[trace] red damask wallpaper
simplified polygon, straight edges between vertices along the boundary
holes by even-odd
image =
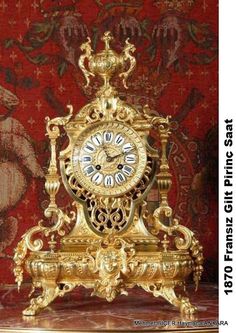
[[[136,47],[137,67],[131,78],[128,91],[120,87],[122,96],[138,107],[148,104],[153,111],[162,115],[172,114],[172,128],[173,132],[168,150],[171,168],[174,176],[171,200],[176,216],[186,225],[195,231],[204,246],[206,260],[204,280],[214,282],[217,278],[217,222],[217,163],[218,159],[217,136],[218,105],[217,68],[217,38],[218,0],[212,0],[49,0],[0,0],[0,283],[13,283],[12,264],[13,250],[25,230],[32,226],[43,217],[42,211],[48,199],[43,189],[45,173],[49,157],[48,144],[45,134],[45,116],[55,117],[65,115],[67,103],[72,103],[77,111],[88,100],[92,99],[99,83],[95,78],[91,87],[84,90],[84,79],[78,67],[77,61],[81,52],[80,46],[90,35],[94,48],[100,48],[100,36],[107,30],[111,30],[116,40],[114,47],[119,52],[128,36]],[[60,206],[65,208],[68,204],[66,194],[62,192],[59,196]],[[149,206],[155,205],[156,193],[154,188],[149,197]],[[153,145],[157,144],[153,134]]]

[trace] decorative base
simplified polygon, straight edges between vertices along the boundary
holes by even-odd
[[[46,283],[42,285],[43,291],[41,295],[35,298],[32,298],[30,302],[30,306],[28,307],[22,312],[24,316],[34,316],[39,313],[39,312],[50,304],[58,296],[64,296],[65,292],[73,290],[72,289],[77,286],[75,285],[71,288],[67,287],[68,290],[64,291],[60,291],[60,288],[54,283]],[[164,286],[159,289],[161,290],[155,290],[151,291],[146,289],[151,289],[150,287],[148,288],[144,285],[140,285],[144,290],[149,291],[156,297],[160,296],[179,309],[181,314],[186,316],[190,318],[192,314],[197,313],[197,307],[192,305],[187,297],[181,296],[177,297],[175,293],[174,288]],[[127,296],[128,292],[123,289],[120,293]],[[97,295],[94,291],[91,296]]]
[[[140,251],[135,251],[132,245],[127,243],[122,240],[118,242],[119,248],[109,247],[105,249],[101,246],[95,253],[93,248],[88,248],[83,252],[60,252],[56,253],[48,252],[35,252],[30,255],[26,262],[26,268],[32,277],[33,281],[33,293],[36,288],[41,288],[43,293],[39,296],[31,299],[29,307],[22,312],[27,316],[34,316],[42,309],[46,307],[57,297],[61,297],[72,290],[77,286],[81,285],[87,288],[93,288],[92,294],[105,299],[109,302],[113,301],[118,295],[128,295],[127,289],[133,288],[136,285],[151,293],[156,297],[160,296],[179,309],[182,314],[190,315],[197,311],[196,307],[191,304],[188,298],[181,296],[177,297],[174,289],[178,286],[184,286],[188,276],[192,271],[192,259],[187,251],[148,252]]]
[[[63,299],[57,298],[53,304],[37,316],[22,316],[21,311],[26,306],[27,298],[30,289],[28,285],[23,284],[20,295],[15,286],[0,286],[0,332],[26,332],[30,333],[36,330],[43,333],[58,332],[103,332],[127,332],[131,331],[136,332],[144,331],[173,332],[218,332],[216,324],[218,319],[218,291],[216,285],[208,284],[203,283],[197,293],[194,292],[194,286],[189,285],[188,290],[191,295],[191,300],[199,309],[196,315],[188,316],[179,313],[176,307],[172,306],[161,297],[157,299],[150,293],[146,293],[140,288],[135,287],[129,290],[129,297],[117,297],[111,304],[98,297],[90,297],[91,291],[81,287],[74,289],[72,293],[66,293]],[[197,320],[198,326],[195,325]]]
[[[82,54],[79,59],[79,64],[89,86],[90,77],[98,74],[104,81],[94,100],[83,107],[78,113],[73,115],[73,105],[68,105],[69,112],[67,116],[52,118],[46,117],[46,128],[50,143],[51,156],[45,183],[45,188],[50,198],[49,205],[44,211],[44,216],[50,220],[50,227],[42,220],[23,235],[15,250],[14,261],[14,275],[19,289],[23,279],[24,265],[32,278],[33,289],[42,288],[42,295],[32,299],[28,308],[24,311],[24,315],[33,316],[52,302],[56,297],[61,296],[79,285],[93,289],[92,294],[111,302],[119,295],[128,295],[128,289],[137,285],[152,293],[156,297],[160,296],[179,309],[182,314],[192,315],[197,310],[185,296],[176,297],[175,289],[178,285],[184,287],[191,272],[197,289],[203,270],[203,258],[202,247],[192,231],[177,221],[168,202],[168,194],[173,183],[167,157],[167,146],[171,129],[170,116],[162,117],[154,115],[146,104],[141,110],[124,102],[109,81],[118,73],[126,89],[126,79],[135,67],[136,61],[133,55],[135,48],[127,39],[122,51],[119,55],[109,46],[113,38],[108,30],[101,39],[105,44],[103,51],[96,53],[92,48],[90,39],[81,45]],[[56,198],[62,182],[73,201],[69,210],[64,211],[58,207]],[[158,190],[158,206],[152,214],[148,211],[146,199],[156,179]],[[150,131],[155,129],[159,137],[159,149],[155,149],[149,145],[147,138]],[[62,135],[62,128],[68,138],[66,147],[58,153],[57,139]],[[71,222],[75,224],[68,231],[68,226]],[[58,169],[60,163],[60,174]]]

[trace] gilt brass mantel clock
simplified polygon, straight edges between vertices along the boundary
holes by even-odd
[[[191,274],[197,288],[203,269],[203,261],[202,248],[191,230],[180,224],[172,215],[172,210],[168,203],[168,195],[171,185],[171,175],[168,164],[166,149],[170,133],[170,117],[165,118],[151,114],[149,107],[145,105],[141,111],[123,101],[111,82],[113,76],[118,75],[126,89],[128,77],[135,67],[136,61],[133,55],[135,47],[126,40],[122,53],[117,54],[110,46],[113,39],[109,31],[101,38],[106,47],[97,54],[92,50],[89,37],[87,42],[81,45],[82,54],[79,60],[79,67],[84,72],[87,87],[92,77],[98,75],[103,79],[103,83],[92,102],[84,106],[77,114],[69,104],[67,117],[46,118],[46,130],[50,141],[51,157],[45,184],[46,190],[50,197],[50,202],[44,213],[45,217],[56,222],[48,227],[45,221],[40,221],[23,235],[15,250],[15,260],[14,275],[19,288],[23,280],[23,268],[32,276],[32,294],[37,287],[42,289],[41,295],[31,299],[29,307],[22,311],[24,315],[33,316],[52,302],[55,298],[73,290],[77,285],[92,289],[92,295],[104,298],[110,302],[120,295],[128,295],[128,290],[136,285],[151,293],[156,297],[161,296],[185,314],[192,314],[197,310],[185,296],[176,296],[175,291],[176,286],[182,287],[184,294],[186,280]],[[65,212],[57,206],[56,199],[60,186],[64,186],[71,199],[71,212]],[[148,212],[146,198],[154,182],[157,182],[159,197],[158,208],[152,213]],[[153,149],[148,143],[148,135],[152,129],[158,132],[160,143],[160,150]],[[62,128],[68,137],[68,143],[65,149],[58,152],[56,143]],[[68,232],[67,224],[72,226]]]

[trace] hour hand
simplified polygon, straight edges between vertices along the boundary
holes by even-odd
[[[106,159],[108,162],[111,161],[111,156],[110,158],[109,154],[107,150],[107,147],[106,146],[102,146],[104,151],[106,155]]]
[[[103,145],[102,147],[107,157],[109,156],[107,150],[106,146]]]

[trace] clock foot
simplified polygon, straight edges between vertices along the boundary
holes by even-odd
[[[159,295],[163,297],[165,299],[170,303],[180,309],[181,314],[186,315],[190,315],[194,314],[197,310],[197,307],[192,305],[189,300],[189,298],[181,296],[177,297],[176,295],[173,287],[167,287],[165,286],[161,288]],[[155,292],[154,295],[155,297]]]
[[[30,305],[23,311],[23,315],[26,316],[34,316],[42,309],[46,307],[58,296],[60,292],[59,288],[55,282],[48,281],[43,283],[42,282],[42,287],[43,291],[41,295],[37,297],[30,300]]]
[[[168,302],[178,308],[179,308],[181,315],[186,316],[184,317],[192,318],[193,314],[197,312],[197,307],[191,304],[189,298],[181,296],[177,297],[173,286],[161,286],[153,284],[147,285],[149,284],[140,284],[140,285],[144,290],[152,293],[155,297],[159,297],[160,296],[167,300]]]
[[[42,287],[43,291],[41,295],[35,298],[31,299],[30,304],[30,306],[23,311],[23,315],[26,316],[34,316],[39,312],[50,304],[57,296],[62,297],[68,292],[72,290],[77,286],[79,286],[79,284],[73,283],[68,283],[57,285],[56,281],[46,281],[42,282]]]

